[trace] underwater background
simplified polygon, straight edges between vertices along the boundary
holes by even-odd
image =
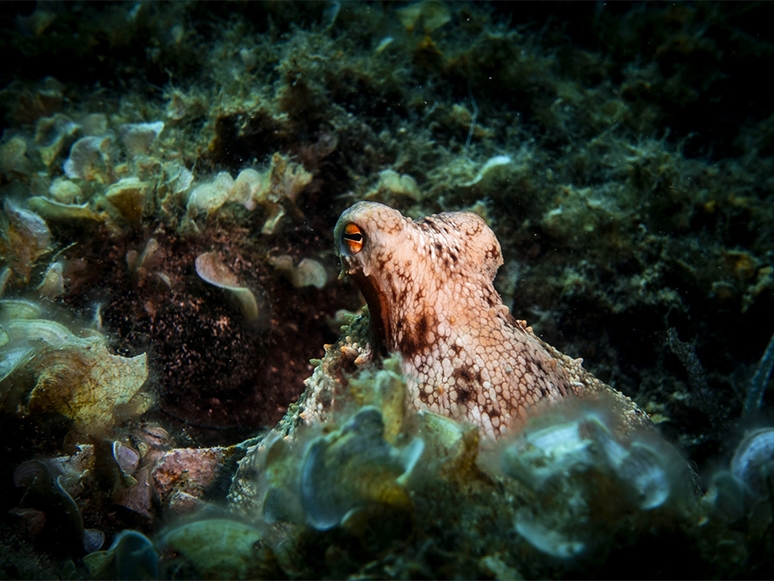
[[[773,578],[774,393],[768,389],[774,358],[774,101],[766,84],[774,67],[774,5],[766,3],[471,3],[255,2],[1,3],[0,80],[0,454],[0,575],[4,578],[509,578],[532,577]],[[361,199],[382,202],[413,218],[451,210],[474,210],[495,230],[505,258],[494,284],[514,316],[647,412],[666,442],[619,443],[593,412],[562,410],[558,417],[487,451],[470,429],[450,420],[434,433],[401,406],[364,392],[406,388],[391,358],[353,379],[348,413],[291,438],[272,429],[294,406],[330,344],[356,336],[363,299],[352,281],[340,278],[332,231],[341,212]],[[549,429],[595,425],[591,439],[554,443],[547,452],[536,443]],[[685,458],[697,475],[695,485],[677,482],[674,453]],[[401,428],[388,432],[395,413]]]

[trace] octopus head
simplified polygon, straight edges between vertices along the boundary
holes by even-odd
[[[334,232],[337,253],[341,261],[341,276],[346,274],[352,276],[368,303],[375,337],[382,347],[391,343],[387,335],[394,302],[388,281],[392,273],[402,272],[406,273],[411,263],[403,256],[412,244],[406,237],[412,234],[412,222],[390,207],[374,202],[359,202],[343,212],[336,225]]]
[[[502,260],[500,247],[493,232],[478,215],[468,212],[455,212],[439,214],[413,221],[388,206],[371,202],[360,202],[343,212],[335,228],[336,249],[342,263],[342,274],[353,276],[368,304],[376,339],[389,350],[400,350],[397,340],[390,336],[394,329],[410,327],[420,321],[438,320],[455,309],[454,305],[444,305],[443,312],[436,312],[439,302],[458,300],[465,289],[476,288],[489,295],[495,293],[491,283]],[[409,329],[408,336],[415,335]]]

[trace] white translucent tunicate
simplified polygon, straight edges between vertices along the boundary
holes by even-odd
[[[374,502],[381,503],[387,502],[396,508],[410,505],[411,501],[401,483],[406,481],[424,449],[424,442],[420,439],[415,439],[403,450],[396,449],[384,440],[384,424],[380,410],[366,405],[339,430],[312,442],[308,449],[301,468],[300,490],[302,504],[308,523],[320,530],[326,530],[335,526],[353,512]]]
[[[35,350],[27,344],[13,348],[5,349],[0,352],[0,382],[3,381],[18,368],[28,362],[35,355]]]
[[[286,276],[294,287],[299,288],[309,286],[313,286],[317,288],[323,288],[327,282],[327,273],[323,265],[319,262],[315,260],[307,258],[302,259],[297,266],[293,266],[293,261],[291,257],[287,255],[281,256],[269,259],[270,264]]]
[[[271,430],[261,443],[251,463],[257,477],[240,483],[237,494],[241,497],[249,496],[260,499],[256,512],[262,516],[263,521],[267,523],[284,522],[302,524],[305,519],[297,492],[297,474],[299,467],[299,460],[293,456],[292,444],[284,439],[277,431]]]
[[[704,498],[711,504],[715,513],[720,515],[728,521],[732,523],[741,520],[746,514],[745,501],[746,489],[745,484],[730,472],[723,469],[712,476],[709,488]]]
[[[469,187],[478,183],[484,179],[486,175],[490,173],[494,169],[501,166],[507,165],[513,162],[513,160],[510,156],[504,155],[500,155],[489,159],[479,171],[473,180],[462,184],[463,187]]]
[[[391,169],[380,171],[379,178],[377,187],[378,191],[381,191],[396,195],[402,195],[414,200],[419,200],[421,197],[421,193],[414,178],[407,174],[401,174]]]
[[[590,432],[594,440],[601,449],[609,465],[615,469],[624,461],[628,453],[627,449],[615,439],[601,420],[595,416],[590,416],[585,425]]]
[[[581,553],[585,547],[584,543],[574,539],[569,538],[561,532],[549,528],[542,524],[526,509],[522,509],[517,512],[515,527],[516,531],[535,548],[544,553],[557,558],[568,558],[573,557]]]
[[[244,205],[246,209],[251,211],[256,207],[256,203],[263,184],[263,180],[261,174],[255,170],[248,168],[240,172],[234,183],[230,200]]]
[[[592,441],[581,436],[579,422],[567,422],[537,430],[529,431],[504,450],[502,456],[502,468],[507,474],[520,480],[532,488],[537,489],[554,476],[566,473],[569,469],[586,467],[595,464],[592,452]]]
[[[553,456],[561,456],[568,453],[572,453],[585,446],[585,441],[581,436],[579,430],[579,425],[576,421],[552,426],[536,431],[531,431],[526,434],[526,440],[531,444],[544,452]]]
[[[617,467],[616,472],[618,476],[632,487],[637,494],[639,507],[644,510],[651,510],[664,504],[669,498],[671,491],[671,484],[657,452],[638,442],[634,442],[625,457]]]
[[[774,428],[766,428],[752,432],[746,436],[737,448],[730,465],[732,474],[742,482],[753,496],[760,498],[764,497],[770,493],[766,477],[774,471]]]
[[[118,533],[109,549],[105,551],[96,551],[85,556],[83,560],[92,577],[101,577],[106,569],[108,563],[113,562],[117,577],[124,579],[159,579],[159,558],[152,541],[139,532],[128,529]]]
[[[227,172],[221,172],[216,177],[214,181],[202,184],[193,189],[189,196],[187,206],[187,214],[189,218],[195,218],[203,213],[209,215],[218,209],[230,199],[234,181]]]
[[[662,505],[669,498],[672,488],[665,467],[665,460],[661,458],[658,451],[653,449],[643,442],[635,441],[627,448],[616,440],[599,418],[592,416],[587,423],[608,464],[613,470],[618,478],[635,493],[640,509],[649,510]]]
[[[260,307],[255,296],[251,290],[241,284],[235,274],[224,265],[215,251],[199,255],[195,261],[195,268],[198,275],[202,280],[220,288],[230,291],[237,300],[246,319],[251,321],[257,319],[261,313],[262,303]]]
[[[72,146],[68,158],[64,164],[63,169],[67,177],[71,179],[77,178],[89,181],[96,180],[104,175],[107,169],[108,153],[111,138],[104,136],[88,136],[77,140]]]
[[[307,258],[303,258],[299,263],[295,271],[292,281],[295,287],[313,286],[317,288],[323,288],[327,281],[327,274],[324,267],[319,261]]]

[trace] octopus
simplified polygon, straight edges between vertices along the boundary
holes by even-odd
[[[413,221],[387,205],[360,201],[342,213],[334,233],[343,273],[353,278],[367,301],[377,351],[401,354],[401,369],[407,379],[409,406],[477,424],[487,436],[498,437],[526,418],[538,407],[568,398],[609,397],[626,426],[650,425],[647,415],[629,399],[582,368],[582,360],[568,357],[537,337],[525,321],[514,319],[492,283],[504,259],[496,236],[479,215],[469,212],[449,212],[429,216]]]

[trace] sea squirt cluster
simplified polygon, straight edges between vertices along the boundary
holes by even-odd
[[[609,411],[579,402],[572,402],[553,409],[544,416],[535,418],[501,453],[501,465],[504,473],[524,483],[534,495],[534,502],[517,510],[515,530],[534,547],[555,557],[567,558],[598,549],[595,545],[602,544],[610,526],[610,514],[629,514],[641,519],[652,518],[651,511],[672,510],[682,503],[681,510],[690,510],[698,480],[676,450],[656,434],[643,430],[624,439],[615,436],[608,425]]]

